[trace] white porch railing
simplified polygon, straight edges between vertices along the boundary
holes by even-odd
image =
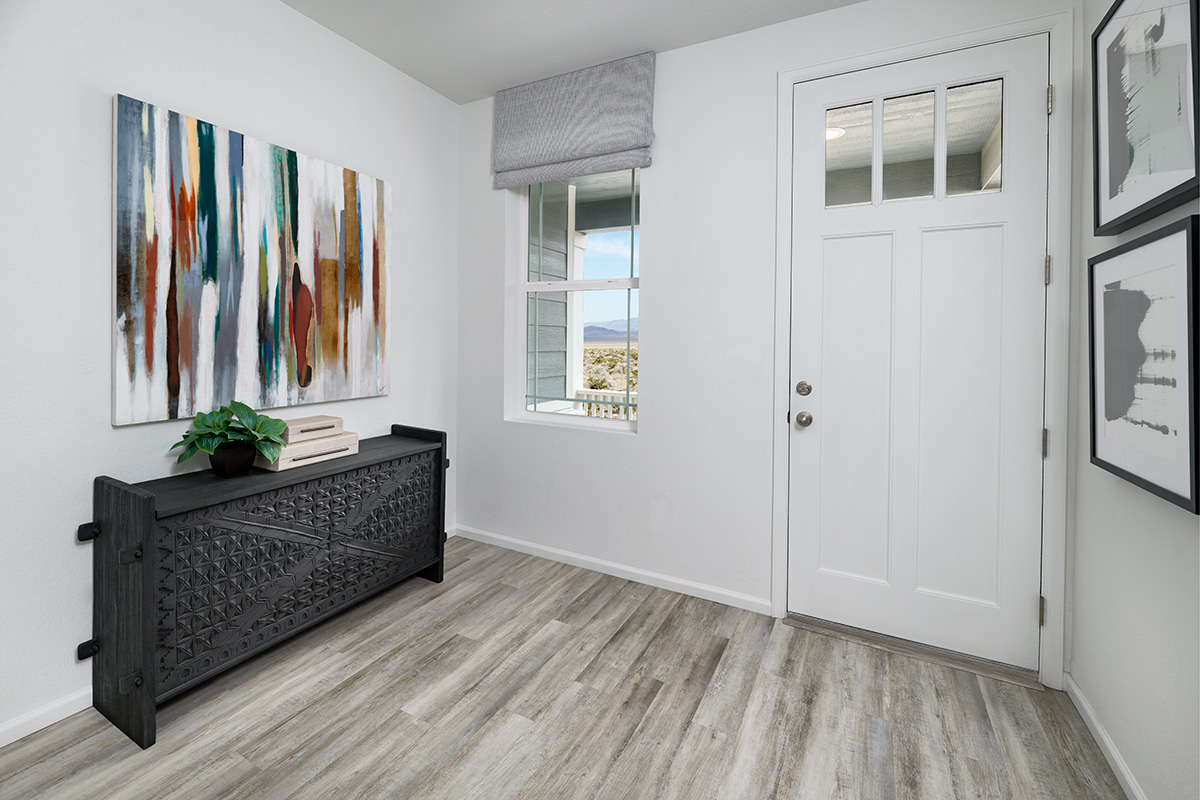
[[[584,412],[585,416],[637,420],[637,392],[630,392],[628,396],[630,405],[626,407],[626,395],[624,391],[581,389],[575,393],[576,407]]]

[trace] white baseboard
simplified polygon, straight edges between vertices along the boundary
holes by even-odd
[[[7,745],[82,710],[92,706],[92,690],[90,686],[29,712],[7,722],[0,723],[0,747]]]
[[[534,543],[465,526],[459,525],[454,533],[469,539],[533,555],[665,589],[766,615],[773,615],[769,598],[761,598],[730,591],[717,587],[600,559],[577,553]]]
[[[1066,692],[1073,702],[1113,770],[1126,795],[1131,800],[1148,800],[1148,796],[1141,787],[1104,726],[1099,719],[1094,709],[1070,674],[1065,674],[1064,679]]]

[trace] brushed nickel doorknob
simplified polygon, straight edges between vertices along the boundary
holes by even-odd
[[[798,426],[803,427],[807,427],[813,423],[813,417],[811,413],[805,411],[797,414],[796,421]]]
[[[801,381],[796,384],[795,391],[802,396],[806,396],[810,394],[812,390],[811,384],[806,381]]]

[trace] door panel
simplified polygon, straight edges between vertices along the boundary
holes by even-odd
[[[996,603],[1000,447],[1001,323],[1003,227],[985,226],[979,228],[923,232],[921,259],[920,411],[917,422],[918,450],[917,590]]]
[[[791,394],[791,414],[812,413],[811,425],[791,428],[788,610],[1030,668],[1037,668],[1041,517],[1041,444],[1045,310],[1046,181],[1048,37],[1034,36],[796,85],[795,91],[793,205],[792,384],[809,381],[811,395]],[[827,198],[863,202],[838,206]]]
[[[886,235],[828,238],[824,243],[823,276],[823,304],[845,310],[825,323],[822,342],[822,454],[820,459],[822,495],[818,526],[820,533],[819,565],[822,571],[887,583],[888,555],[890,462],[885,456],[890,448],[890,359],[892,236]],[[859,537],[845,537],[836,533],[845,530],[863,531]]]

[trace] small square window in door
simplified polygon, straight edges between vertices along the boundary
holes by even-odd
[[[947,150],[946,173],[946,194],[950,196],[1000,191],[1002,187],[1002,156],[1003,78],[949,88],[946,93],[946,128]]]
[[[885,99],[883,105],[883,197],[884,201],[920,198],[932,198],[934,194],[935,102],[935,91],[929,91]]]
[[[825,208],[872,203],[873,114],[873,103],[867,102],[827,110],[825,138]]]

